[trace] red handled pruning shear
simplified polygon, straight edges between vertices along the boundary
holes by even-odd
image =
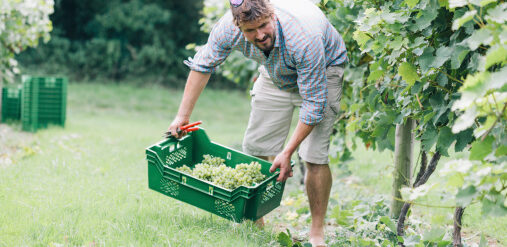
[[[199,121],[185,125],[180,128],[177,129],[178,136],[179,135],[184,131],[189,132],[195,131],[199,129],[198,127],[193,127],[202,123],[202,121]],[[167,131],[166,133],[165,131],[165,138],[169,138],[173,136],[172,135],[171,131]]]

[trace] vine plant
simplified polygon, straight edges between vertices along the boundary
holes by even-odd
[[[453,146],[454,152],[471,151],[468,159],[446,163],[440,175],[449,177],[446,187],[455,193],[454,202],[456,206],[455,230],[460,228],[464,208],[475,202],[481,202],[483,215],[507,215],[506,199],[507,187],[506,137],[507,75],[507,5],[504,1],[482,0],[405,0],[385,1],[365,0],[321,1],[321,6],[333,20],[336,27],[352,45],[347,44],[351,61],[345,101],[346,130],[361,138],[366,146],[381,150],[393,149],[395,124],[401,124],[409,118],[416,120],[416,139],[421,142],[421,153],[433,155],[429,168],[437,165],[440,156],[448,156]],[[433,172],[428,173],[425,164],[421,164],[421,169],[413,186],[403,190],[408,208],[413,201],[439,186],[425,183]],[[403,221],[409,208],[400,215],[398,234],[403,235]],[[367,65],[362,76],[353,76],[365,61]],[[349,21],[350,17],[351,9],[357,13],[353,22]],[[455,239],[455,245],[462,244]]]

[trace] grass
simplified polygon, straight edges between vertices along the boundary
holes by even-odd
[[[160,245],[179,246],[268,246],[275,236],[268,230],[260,231],[250,223],[235,224],[147,189],[147,165],[143,149],[159,140],[172,119],[179,103],[181,92],[155,87],[140,88],[124,85],[73,84],[69,86],[68,107],[68,119],[65,128],[54,127],[39,131],[32,136],[32,142],[25,144],[12,158],[12,165],[0,167],[0,246],[25,245],[86,245],[93,244],[113,246],[121,245],[144,246]],[[242,92],[234,92],[206,90],[200,102],[201,107],[196,108],[193,120],[202,120],[212,139],[228,145],[239,145],[246,124],[237,119],[248,119],[249,105]],[[228,98],[227,102],[217,99]]]
[[[66,246],[70,245],[129,246],[273,246],[276,242],[276,232],[282,230],[293,221],[283,205],[267,216],[267,228],[259,230],[250,222],[236,224],[148,189],[147,182],[147,165],[144,152],[146,147],[160,140],[177,110],[182,92],[155,86],[138,87],[133,85],[88,83],[69,85],[67,122],[65,128],[53,127],[31,134],[21,133],[19,125],[0,125],[0,231],[0,246]],[[203,120],[203,126],[212,140],[230,147],[240,149],[250,110],[248,97],[243,92],[212,90],[206,89],[197,104],[191,121]],[[343,200],[380,195],[390,199],[392,176],[392,154],[388,152],[377,152],[366,150],[360,146],[353,154],[356,159],[347,164],[353,175],[335,179],[332,194],[332,204]],[[482,232],[489,238],[499,240],[501,245],[507,245],[507,217],[481,219],[479,209],[476,204],[464,212],[465,237],[476,243]],[[432,215],[431,220],[435,224],[451,225],[448,216],[453,210],[427,208],[415,206],[412,215]],[[295,169],[296,178],[288,181],[284,200],[301,195],[302,187],[298,183],[299,169]],[[439,198],[428,198],[428,203],[439,203]],[[308,219],[304,219],[301,229],[307,228]],[[340,169],[333,167],[334,174],[339,175]]]

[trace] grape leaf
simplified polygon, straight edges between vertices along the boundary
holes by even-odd
[[[467,12],[464,15],[457,19],[453,21],[452,29],[455,30],[459,29],[462,25],[473,19],[477,12],[476,10],[471,10]]]
[[[418,81],[418,82],[415,83],[411,88],[411,94],[415,94],[414,95],[420,92],[421,89],[423,85],[423,83]]]
[[[473,129],[470,128],[466,130],[459,132],[456,136],[455,152],[461,152],[473,139]]]
[[[488,136],[484,141],[476,140],[472,145],[471,152],[469,158],[471,160],[483,160],[488,154],[492,152],[492,144],[495,138],[491,136]]]
[[[471,185],[466,188],[461,188],[456,195],[456,202],[459,206],[464,207],[468,206],[477,195],[478,194],[476,189],[475,186]]]
[[[461,65],[463,61],[463,60],[469,52],[470,51],[467,46],[457,45],[454,50],[454,54],[451,58],[451,68],[454,69],[458,69]]]
[[[457,133],[462,131],[472,126],[476,117],[477,113],[477,109],[475,105],[472,105],[472,107],[468,108],[467,107],[473,102],[474,97],[472,96],[466,96],[469,94],[465,93],[462,96],[463,101],[461,100],[455,102],[452,108],[453,109],[459,109],[467,108],[463,115],[460,115],[458,118],[455,122],[452,129],[454,133]]]
[[[420,56],[423,54],[424,49],[420,47],[418,48],[416,48],[412,50],[412,51],[415,55]]]
[[[488,51],[486,55],[486,60],[485,69],[489,68],[493,65],[498,63],[505,62],[507,61],[507,50],[503,45],[499,45],[488,50]]]
[[[472,51],[476,50],[481,44],[488,45],[493,41],[494,36],[489,29],[482,28],[474,32],[471,36],[466,39],[466,41],[469,47]]]
[[[434,48],[430,47],[426,47],[423,52],[423,53],[417,60],[421,69],[422,73],[426,73],[429,69],[431,66],[431,65],[435,59],[435,58],[434,54],[433,56]]]
[[[402,45],[408,43],[406,39],[404,39],[400,36],[397,37],[389,43],[389,47],[394,50],[398,50],[401,49]]]
[[[498,157],[507,155],[507,146],[505,145],[501,145],[503,146],[498,147],[495,153],[495,157],[496,156]]]
[[[496,0],[470,0],[470,4],[471,3],[478,6],[482,7],[494,2],[498,1]]]
[[[386,133],[388,134],[380,138],[380,136],[376,138],[378,145],[379,151],[381,152],[386,149],[390,150],[394,150],[394,146],[395,128],[393,127],[388,127]]]
[[[399,73],[406,82],[411,86],[413,86],[416,81],[420,80],[420,78],[414,66],[413,65],[408,63],[409,62],[405,62],[401,64],[398,70]]]
[[[408,236],[403,236],[403,242],[405,246],[414,246],[420,243],[421,239],[420,236],[416,235],[410,235]]]
[[[426,124],[427,123],[434,117],[435,114],[436,116],[436,112],[432,111],[431,112],[425,115],[424,116],[423,122]]]
[[[441,67],[446,61],[450,59],[450,58],[453,53],[453,49],[449,47],[441,46],[443,47],[438,48],[436,52],[436,56],[431,66],[437,68]]]
[[[455,139],[455,135],[454,135],[449,127],[445,126],[440,129],[438,137],[436,150],[440,152],[443,156],[448,156],[448,152],[447,151]]]
[[[470,71],[469,73],[472,73],[478,71],[479,60],[480,56],[479,53],[473,53],[473,55],[471,57],[467,67]]]
[[[448,81],[448,79],[446,75],[442,73],[438,73],[436,80],[436,81],[440,86],[445,87],[447,85]]]
[[[367,79],[368,82],[374,82],[380,78],[381,78],[384,73],[384,70],[374,70],[376,71],[371,71]]]
[[[448,109],[448,107],[445,102],[444,99],[445,95],[440,92],[438,92],[430,95],[429,100],[429,102],[431,106],[436,114],[433,119],[433,123],[436,124],[442,116]]]
[[[482,201],[482,215],[485,216],[496,216],[501,217],[507,215],[507,208],[503,205],[504,199],[502,195],[501,194],[497,194],[493,199],[496,201],[491,201],[488,197],[484,197]]]
[[[462,175],[459,173],[453,173],[455,174],[451,174],[451,176],[447,178],[447,185],[451,186],[452,187],[460,187],[464,184],[464,180],[463,175]]]
[[[434,1],[430,1],[430,4],[434,6],[432,6],[428,7],[422,11],[420,12],[420,16],[416,21],[414,25],[410,26],[410,30],[414,32],[420,31],[430,26],[433,20],[437,17],[438,13],[438,2]]]
[[[397,229],[396,226],[391,219],[387,216],[383,216],[380,218],[380,222],[384,223],[393,233],[397,233]]]
[[[469,74],[468,75],[459,91],[464,92],[468,92],[473,93],[478,96],[483,95],[487,89],[485,83],[490,78],[490,74],[487,72],[483,73]]]
[[[429,128],[430,124],[427,129],[426,129],[421,137],[421,143],[425,151],[429,151],[437,140],[438,136],[438,134],[435,128],[431,127],[430,126]]]
[[[503,87],[503,86],[507,84],[507,65],[500,70],[500,71],[492,73],[489,79],[488,78],[485,84],[486,84],[486,88],[487,90],[494,89],[499,89]]]
[[[404,2],[406,3],[409,8],[414,8],[419,2],[419,0],[405,0]]]
[[[371,38],[365,33],[361,31],[357,30],[353,33],[353,37],[357,42],[360,46],[364,46]]]
[[[409,48],[413,48],[418,47],[424,43],[426,42],[424,37],[418,37],[414,39],[414,41],[409,43],[408,46]]]
[[[464,6],[468,4],[468,1],[466,0],[449,0],[449,8],[451,8],[451,9]]]
[[[445,230],[443,228],[437,227],[423,233],[422,239],[423,241],[436,242],[442,240],[445,234]]]
[[[474,136],[479,137],[486,133],[488,129],[490,129],[495,123],[497,119],[497,116],[495,115],[489,115],[488,117],[487,115],[486,121],[481,123],[478,128],[477,127],[474,131]]]
[[[280,232],[277,237],[277,242],[282,246],[292,247],[293,242],[292,241],[289,230],[287,228],[287,233],[283,232]]]
[[[495,22],[499,24],[505,24],[503,23],[507,22],[507,3],[504,3],[499,5],[494,8],[489,10],[487,16],[485,17],[488,22]]]
[[[407,22],[410,17],[407,15],[403,13],[389,12],[384,12],[381,14],[382,20],[383,18],[385,22],[389,24],[393,24],[397,22],[401,24]]]

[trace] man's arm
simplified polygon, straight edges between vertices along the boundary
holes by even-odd
[[[186,134],[186,132],[179,134],[177,133],[177,129],[182,126],[189,123],[190,116],[199,97],[210,78],[211,73],[203,73],[195,71],[191,71],[189,74],[182,98],[177,115],[171,124],[168,129],[176,138],[180,138]]]
[[[307,137],[314,127],[314,126],[306,124],[299,120],[294,132],[290,139],[288,143],[282,152],[276,156],[270,169],[270,172],[274,172],[278,168],[280,168],[280,174],[276,181],[285,181],[289,177],[293,177],[292,168],[290,162],[290,158],[294,152],[304,139]]]
[[[213,28],[206,44],[199,49],[194,58],[190,58],[183,62],[189,67],[191,71],[188,77],[183,96],[177,115],[171,124],[168,129],[175,137],[179,138],[185,135],[187,133],[176,134],[177,128],[182,126],[188,123],[192,112],[197,100],[207,83],[211,74],[219,64],[221,64],[228,56],[232,50],[231,45],[232,38],[230,29],[235,26],[232,23],[232,16],[230,13],[223,16]]]
[[[284,150],[276,156],[270,171],[271,172],[280,167],[280,174],[277,181],[285,181],[288,177],[292,177],[292,169],[290,165],[290,157],[300,144],[310,133],[313,129],[315,125],[319,123],[324,117],[324,111],[327,101],[326,64],[323,44],[319,37],[314,37],[314,39],[309,39],[306,44],[305,49],[300,50],[300,54],[296,54],[298,79],[299,93],[303,100],[300,110],[300,117],[295,130]]]

